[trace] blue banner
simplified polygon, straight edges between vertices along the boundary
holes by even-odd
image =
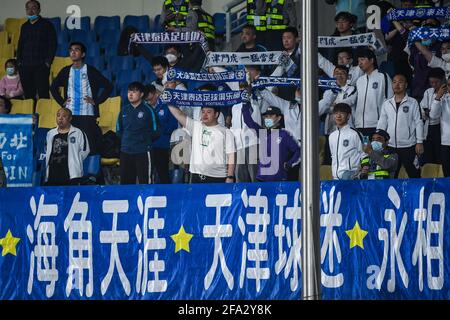
[[[167,74],[167,81],[176,80],[183,81],[206,82],[242,82],[246,80],[246,74],[245,70],[230,71],[215,73],[200,73],[188,72],[174,68],[170,68]]]
[[[249,96],[248,92],[244,90],[240,91],[190,91],[171,89],[165,89],[160,96],[161,101],[165,104],[170,105],[188,107],[229,107],[242,102],[243,101],[249,101]]]
[[[25,187],[32,186],[33,166],[33,146],[32,123],[32,115],[8,115],[0,115],[0,153],[7,177],[7,185],[10,187]]]
[[[430,18],[434,18],[438,19],[439,18],[450,19],[450,8],[446,7],[434,7],[430,8],[404,8],[394,9],[387,14],[387,18],[389,21],[412,20],[419,19],[424,20]]]
[[[104,187],[96,186],[55,188],[0,189],[0,299],[162,299],[166,300],[251,299],[281,300],[299,298],[301,287],[301,209],[299,184],[295,183],[170,185]],[[355,181],[323,182],[321,186],[320,247],[322,274],[322,295],[324,299],[450,299],[450,233],[448,229],[450,189],[450,179]]]
[[[450,39],[450,27],[431,28],[429,27],[419,27],[421,28],[416,28],[410,31],[407,43],[408,47],[412,46],[417,41],[428,39],[434,40],[440,42],[446,41]]]

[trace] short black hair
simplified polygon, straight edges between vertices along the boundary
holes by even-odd
[[[359,49],[357,57],[359,58],[363,58],[372,59],[374,60],[374,68],[377,69],[378,67],[377,59],[375,54],[374,51],[368,48],[365,48],[360,50]]]
[[[33,2],[37,4],[39,11],[41,8],[41,6],[39,1],[35,0],[30,0],[26,2],[26,4],[30,2]]]
[[[440,68],[433,68],[429,71],[428,72],[428,80],[429,78],[444,79],[445,77],[445,71]]]
[[[164,51],[165,53],[168,49],[173,48],[179,53],[182,53],[182,49],[180,45],[173,43],[166,45]]]
[[[217,91],[217,87],[212,84],[208,83],[202,85],[197,88],[198,91],[202,90],[205,91]]]
[[[289,32],[293,34],[295,38],[298,38],[299,36],[298,30],[294,27],[291,26],[287,27],[287,28],[283,30],[282,34]]]
[[[157,56],[153,58],[152,59],[151,63],[152,67],[156,67],[154,66],[160,65],[164,68],[168,68],[169,67],[169,63],[167,59],[168,58],[166,58],[162,56]]]
[[[78,41],[73,41],[75,42],[71,42],[69,46],[69,50],[72,46],[79,46],[81,50],[82,53],[86,53],[86,47],[83,43]]]
[[[208,108],[212,109],[216,112],[220,114],[221,110],[221,108],[216,106],[202,106],[201,109]]]
[[[256,34],[256,28],[255,26],[250,24],[246,24],[242,29],[248,29],[252,30],[252,33],[255,34]]]
[[[333,109],[333,112],[344,112],[348,114],[350,114],[352,113],[351,108],[348,104],[344,103],[339,103],[335,105]]]
[[[144,93],[146,92],[144,85],[140,82],[136,81],[131,83],[128,85],[128,90],[131,91],[138,91]]]
[[[5,68],[6,68],[8,63],[12,64],[17,71],[18,67],[18,63],[16,59],[9,59],[7,60],[6,60],[5,64]]]
[[[353,52],[351,48],[347,48],[343,47],[345,48],[337,48],[336,53],[336,58],[339,54],[340,53],[344,52],[346,53],[351,57],[349,58],[353,58]]]
[[[352,24],[356,24],[357,20],[357,17],[349,12],[346,12],[342,11],[337,14],[334,19],[336,23],[339,19],[343,19],[351,23]]]
[[[347,66],[343,65],[338,65],[335,67],[335,71],[336,69],[340,70],[345,71],[348,76],[349,72],[349,68]]]
[[[4,101],[6,112],[8,114],[10,113],[12,105],[11,100],[6,97],[2,95],[1,94],[0,99]]]

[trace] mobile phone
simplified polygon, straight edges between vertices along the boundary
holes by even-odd
[[[367,136],[363,136],[363,143],[367,145],[369,142],[369,137]]]

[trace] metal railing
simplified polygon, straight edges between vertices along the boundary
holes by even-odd
[[[243,27],[246,23],[246,0],[235,0],[223,6],[225,12],[226,26],[226,42],[230,44],[231,38],[233,33],[235,33]]]

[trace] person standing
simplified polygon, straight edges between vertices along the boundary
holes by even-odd
[[[188,14],[186,20],[186,27],[181,29],[181,31],[201,31],[205,37],[208,42],[209,48],[212,51],[214,51],[215,43],[215,28],[213,20],[213,17],[202,9],[202,0],[190,0],[189,5],[189,9]]]
[[[22,25],[17,50],[17,60],[19,67],[19,72],[24,92],[25,99],[49,98],[49,78],[50,68],[56,52],[57,43],[56,32],[51,22],[41,17],[40,14],[41,9],[39,1],[31,0],[26,3],[26,12],[28,20]]]
[[[174,31],[178,29],[178,28],[182,28],[186,26],[186,18],[188,14],[189,0],[164,0],[163,7],[160,17],[160,20],[162,27],[169,31]]]
[[[284,30],[290,27],[297,29],[298,25],[297,23],[296,10],[295,5],[293,0],[266,0],[266,18],[267,30],[265,46],[267,47],[269,51],[277,51],[282,50],[283,44],[281,40]]]
[[[109,80],[104,77],[97,69],[84,63],[84,59],[86,54],[86,48],[83,43],[77,42],[72,42],[69,47],[70,57],[73,63],[72,65],[64,67],[58,74],[51,86],[51,92],[53,97],[61,107],[65,107],[71,110],[73,115],[72,124],[85,132],[88,137],[92,155],[96,154],[100,154],[100,146],[102,133],[97,123],[97,118],[100,116],[99,105],[108,99],[113,87]],[[60,86],[64,88],[64,97],[62,97],[59,91]],[[104,90],[100,93],[101,87]]]

